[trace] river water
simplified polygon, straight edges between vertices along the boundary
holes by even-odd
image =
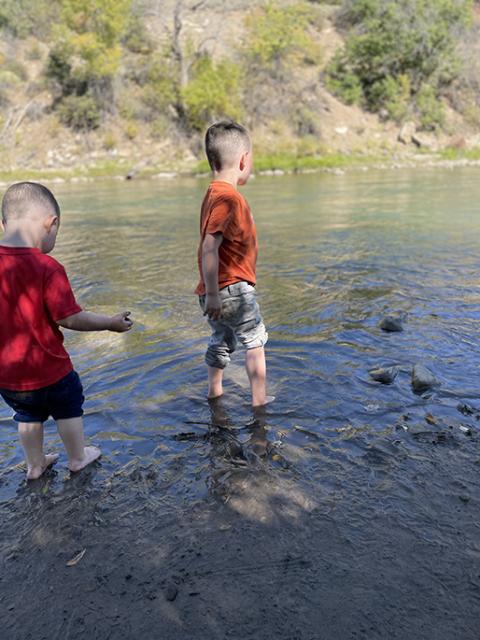
[[[58,468],[38,483],[25,484],[15,427],[7,407],[0,406],[0,504],[3,514],[1,601],[15,606],[4,619],[11,638],[27,638],[35,629],[16,614],[29,591],[25,585],[11,592],[7,576],[41,576],[46,567],[60,574],[53,587],[61,601],[48,618],[61,637],[90,637],[269,638],[478,638],[480,619],[480,469],[479,310],[480,230],[478,169],[465,168],[357,172],[257,178],[243,189],[256,219],[259,239],[258,296],[270,337],[267,349],[269,392],[277,397],[264,416],[252,416],[242,354],[236,354],[226,376],[224,404],[212,413],[205,400],[206,372],[202,359],[209,331],[194,296],[199,206],[207,181],[198,179],[54,185],[62,210],[62,225],[54,254],[65,266],[81,306],[104,313],[130,309],[136,326],[128,335],[66,333],[66,344],[84,384],[86,435],[104,451],[101,463],[71,479],[53,423],[46,426],[46,448],[62,452]],[[420,396],[411,389],[411,369],[417,362],[429,367],[441,385]],[[391,386],[374,382],[367,373],[374,367],[398,365],[400,372]],[[377,325],[391,311],[407,314],[402,333],[384,333]],[[86,594],[70,615],[72,595],[80,583]],[[86,548],[78,567],[65,569],[65,561]],[[130,605],[117,612],[119,601],[127,592],[132,589]],[[167,625],[164,637],[155,635],[155,624]],[[95,587],[87,586],[97,570]],[[40,602],[29,613],[39,615]]]

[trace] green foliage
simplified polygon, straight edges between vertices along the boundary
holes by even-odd
[[[359,104],[363,97],[363,90],[362,83],[358,75],[351,69],[343,52],[336,54],[332,60],[328,68],[328,72],[326,78],[326,85],[329,90],[340,98],[348,105]]]
[[[246,19],[247,33],[247,45],[245,54],[253,66],[278,71],[282,66],[299,58],[306,58],[310,60],[316,57],[312,52],[318,52],[318,47],[308,33],[309,22],[312,16],[310,7],[304,2],[282,7],[269,0],[265,6],[252,12]]]
[[[127,122],[124,128],[124,132],[126,136],[129,140],[134,140],[137,136],[139,132],[139,130],[137,125],[134,121],[131,121]]]
[[[115,137],[113,133],[109,132],[108,131],[105,135],[103,143],[104,148],[108,151],[112,151],[117,146],[117,142]]]
[[[63,122],[74,128],[94,128],[98,126],[101,111],[111,109],[113,100],[113,79],[118,71],[122,52],[120,42],[126,28],[131,4],[131,0],[60,0],[62,10],[60,23],[56,25],[54,30],[55,40],[47,61],[46,74],[57,91],[60,117]]]
[[[416,104],[421,114],[430,113],[421,123],[430,128],[443,121],[438,112],[434,114],[433,101],[438,99],[443,88],[453,80],[458,70],[458,61],[455,50],[458,33],[467,28],[472,18],[472,0],[355,0],[346,0],[342,9],[340,18],[341,24],[351,29],[345,46],[334,58],[327,69],[327,85],[347,102],[360,102],[372,111],[385,110],[390,118],[401,120],[408,114],[410,104],[422,102],[422,106]],[[423,95],[421,88],[428,84],[429,90]]]
[[[99,127],[101,119],[101,114],[96,100],[90,94],[86,94],[81,96],[75,96],[73,95],[65,97],[58,106],[58,115],[62,123],[76,130],[86,130],[95,129]]]
[[[241,119],[242,115],[241,104],[241,75],[239,67],[232,62],[226,60],[214,63],[208,55],[203,55],[192,65],[190,81],[182,92],[188,123],[193,130],[202,130],[206,124],[215,119],[226,117],[234,119]]]
[[[434,130],[444,124],[445,115],[443,105],[438,99],[437,93],[432,86],[425,84],[421,88],[416,97],[416,106],[419,113],[421,126],[427,130]]]
[[[401,74],[396,78],[391,76],[387,76],[374,84],[371,88],[371,96],[373,101],[383,113],[387,115],[390,119],[400,122],[405,119],[409,112],[410,101],[411,97],[411,88],[409,76]]]
[[[126,25],[124,34],[122,39],[122,43],[126,49],[134,53],[145,55],[152,53],[154,49],[154,44],[146,28],[143,20],[140,16],[132,14],[129,19]]]
[[[169,105],[174,104],[178,98],[178,81],[175,76],[175,72],[170,55],[172,53],[168,50],[150,57],[145,76],[143,99],[145,104],[155,116],[160,113],[165,113]]]
[[[16,37],[21,38],[25,38],[33,33],[38,37],[45,37],[49,34],[51,25],[58,20],[60,8],[60,0],[1,0],[0,5],[0,28],[6,29]]]

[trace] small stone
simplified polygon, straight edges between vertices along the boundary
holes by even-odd
[[[404,144],[408,144],[412,143],[412,139],[414,135],[416,130],[416,124],[412,121],[407,121],[402,127],[399,132],[398,137],[398,141]]]
[[[438,381],[434,376],[424,365],[418,364],[413,367],[412,374],[412,387],[415,393],[422,393],[434,387],[440,385]]]
[[[176,598],[178,594],[178,590],[176,586],[174,585],[170,585],[166,588],[165,593],[165,597],[167,601],[174,601]]]
[[[403,331],[403,318],[399,315],[386,315],[381,321],[379,325],[380,329],[387,332],[399,332]]]
[[[478,410],[474,408],[470,405],[466,403],[459,403],[457,406],[457,410],[461,413],[466,416],[472,415],[478,411]]]
[[[369,373],[370,377],[374,380],[383,384],[391,384],[395,379],[398,373],[398,367],[389,367],[387,368],[382,368],[372,369]]]

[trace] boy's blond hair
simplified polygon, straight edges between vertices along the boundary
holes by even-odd
[[[251,147],[250,138],[247,129],[241,125],[233,121],[220,121],[210,126],[206,133],[205,140],[205,148],[208,161],[212,170],[217,171],[233,166],[240,155],[249,151]]]

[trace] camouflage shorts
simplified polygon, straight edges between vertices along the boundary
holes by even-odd
[[[221,369],[225,368],[230,361],[230,356],[235,350],[239,342],[247,349],[252,349],[264,346],[268,340],[268,336],[256,298],[255,287],[246,282],[239,282],[221,289],[219,293],[222,303],[221,317],[217,320],[208,319],[212,331],[205,357],[207,365]],[[204,310],[205,296],[200,296],[199,300],[202,310]]]

